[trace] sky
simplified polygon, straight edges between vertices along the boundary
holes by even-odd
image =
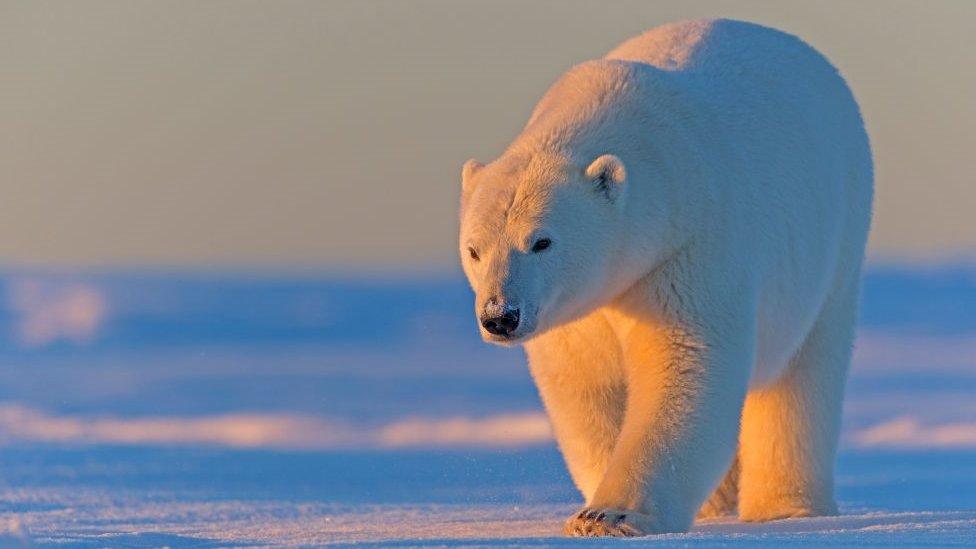
[[[517,133],[546,88],[572,64],[599,57],[629,36],[671,20],[733,16],[795,33],[826,54],[844,74],[860,102],[873,143],[877,173],[874,229],[869,249],[872,261],[947,261],[976,257],[976,62],[976,1],[772,2],[768,1],[490,2],[379,1],[269,2],[41,2],[0,0],[0,266],[91,267],[236,267],[441,270],[455,267],[459,167],[469,157],[491,161]]]

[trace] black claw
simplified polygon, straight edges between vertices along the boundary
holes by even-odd
[[[625,514],[621,514],[614,519],[613,523],[614,527],[622,522],[626,519],[626,515]]]
[[[620,530],[625,536],[630,537],[636,537],[640,535],[640,532],[634,528],[628,525],[624,525],[626,526]]]
[[[606,516],[605,512],[600,512],[596,517],[595,516],[596,520],[601,520],[601,521],[606,518]]]

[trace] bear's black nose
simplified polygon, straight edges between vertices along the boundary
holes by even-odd
[[[481,321],[485,330],[494,335],[506,337],[510,336],[518,327],[520,315],[518,309],[506,309],[503,314],[495,316],[484,316]]]

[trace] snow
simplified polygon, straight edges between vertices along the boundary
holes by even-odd
[[[943,425],[922,425],[917,418],[906,415],[854,433],[853,440],[861,446],[881,446],[931,448],[948,447],[963,447],[976,448],[976,422],[960,422]]]
[[[195,417],[174,417],[160,416],[132,418],[55,415],[17,405],[0,405],[0,431],[6,442],[52,442],[82,444],[171,445],[203,445],[242,448],[293,449],[314,449],[430,447],[457,447],[466,446],[499,448],[552,442],[552,433],[546,416],[540,412],[500,414],[483,418],[451,417],[439,419],[409,418],[374,427],[318,418],[310,415],[275,413],[224,414]]]
[[[354,544],[399,545],[606,545],[607,540],[569,540],[558,536],[562,521],[579,505],[519,351],[488,347],[477,341],[467,291],[458,276],[405,279],[130,273],[12,273],[0,279],[7,301],[0,304],[0,546],[205,546]],[[837,481],[842,516],[745,525],[730,518],[698,524],[691,533],[642,539],[639,544],[867,546],[973,545],[976,535],[976,274],[967,268],[925,269],[875,268],[866,279],[862,321],[849,388]]]

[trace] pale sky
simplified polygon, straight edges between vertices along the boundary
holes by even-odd
[[[491,161],[518,132],[536,101],[559,74],[578,62],[599,57],[628,37],[667,21],[718,16],[745,19],[795,33],[826,54],[848,79],[866,117],[876,159],[876,213],[870,255],[878,261],[976,257],[976,1],[785,2],[781,1],[483,2],[374,1],[52,2],[0,0],[0,266],[96,267],[195,266],[298,268],[452,268],[456,260],[456,215],[460,166],[469,156]]]

